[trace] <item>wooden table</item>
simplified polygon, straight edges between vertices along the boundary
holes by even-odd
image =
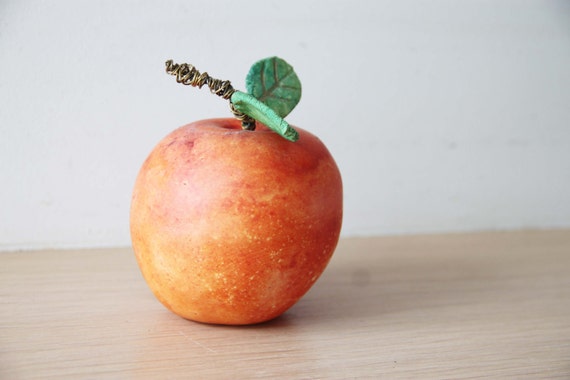
[[[281,378],[285,379],[416,378],[424,379],[505,378],[570,378],[570,230],[343,239],[325,273],[309,293],[282,317],[268,323],[247,327],[213,326],[186,321],[168,312],[151,294],[141,276],[130,248],[0,253],[0,379],[80,379],[84,378],[159,379],[222,379]]]

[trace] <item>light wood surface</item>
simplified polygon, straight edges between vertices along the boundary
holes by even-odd
[[[408,378],[431,379],[513,378],[517,379],[570,378],[570,230],[343,239],[326,272],[307,295],[283,316],[269,323],[247,327],[212,326],[186,321],[170,313],[154,299],[141,277],[130,248],[0,253],[0,379],[97,379],[108,378],[131,379],[229,379],[274,378],[293,379]]]

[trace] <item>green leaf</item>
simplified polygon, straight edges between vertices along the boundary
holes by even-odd
[[[297,76],[292,67],[283,59],[276,57],[271,57],[256,62],[250,69],[246,78],[246,86],[247,92],[274,110],[279,116],[283,118],[289,114],[295,107],[298,103],[301,97],[301,84]]]
[[[299,136],[296,130],[293,128],[272,109],[261,101],[249,94],[239,91],[235,91],[232,95],[230,99],[236,109],[262,123],[285,138],[293,142],[298,140]]]

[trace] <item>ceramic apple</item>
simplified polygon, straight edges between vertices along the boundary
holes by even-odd
[[[151,152],[138,173],[132,197],[130,223],[133,248],[143,276],[157,299],[173,312],[184,318],[205,323],[238,325],[260,323],[279,316],[296,303],[314,284],[325,269],[336,247],[341,229],[343,196],[341,176],[333,158],[323,143],[310,132],[286,125],[294,131],[294,142],[257,121],[255,130],[242,128],[242,122],[234,118],[222,118],[197,121],[177,129],[165,137]]]

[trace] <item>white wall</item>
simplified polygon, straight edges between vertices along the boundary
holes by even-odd
[[[343,235],[419,233],[464,230],[570,227],[570,4],[566,1],[308,1],[304,0],[206,1],[1,1],[0,8],[0,249],[116,245],[129,245],[128,216],[131,190],[137,171],[154,144],[174,128],[197,119],[229,115],[226,102],[198,89],[181,86],[163,72],[166,58],[191,63],[217,77],[231,80],[236,88],[243,88],[245,75],[254,60],[277,54],[293,64],[304,85],[303,99],[287,120],[319,135],[337,159],[345,183],[345,216]]]

